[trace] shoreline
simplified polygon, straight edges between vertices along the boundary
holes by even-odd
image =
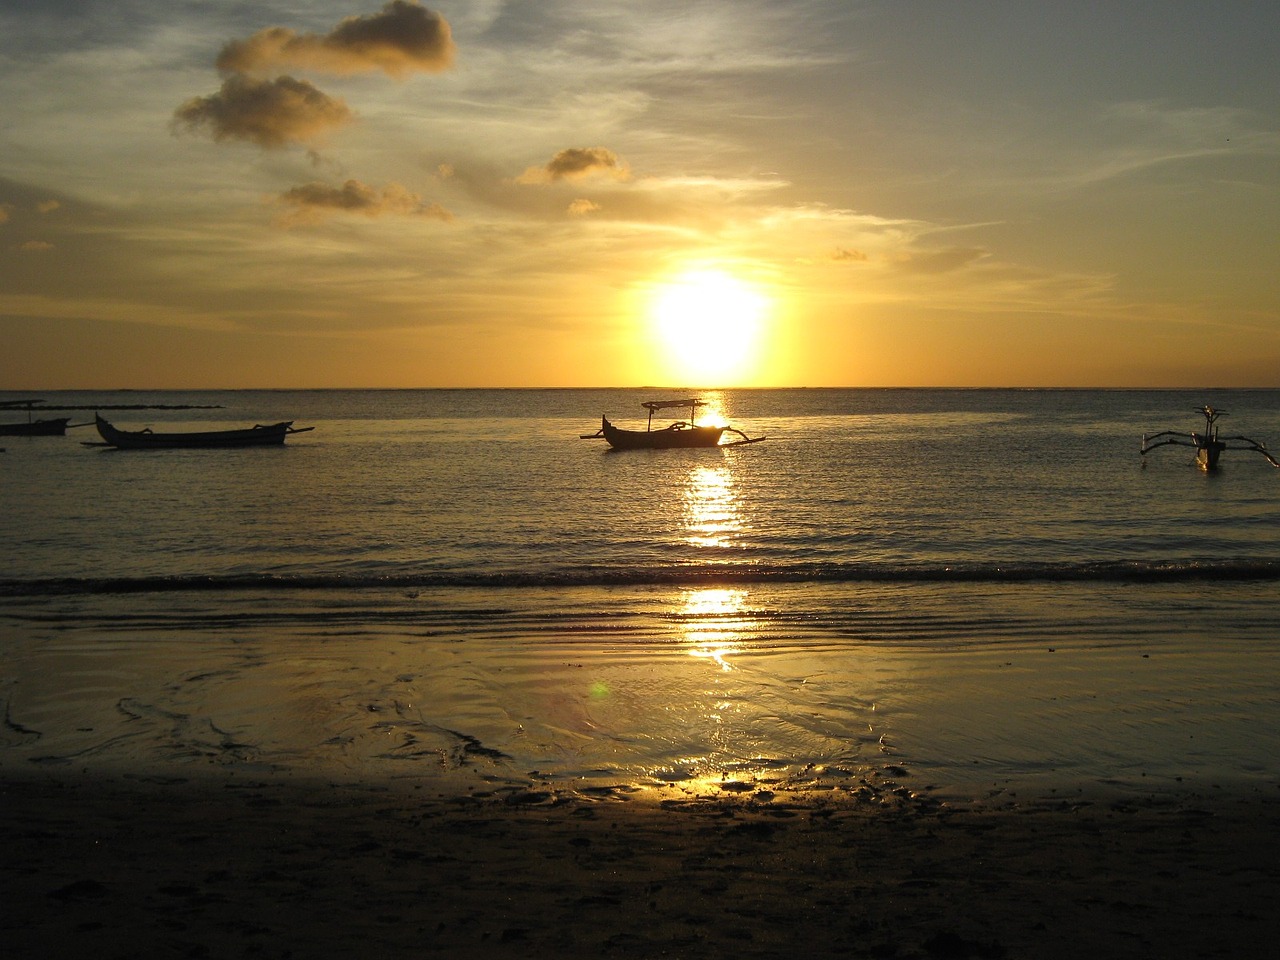
[[[897,958],[918,957],[1261,956],[1280,934],[1273,907],[1280,890],[1280,793],[1265,790],[1093,801],[979,803],[966,807],[892,794],[869,798],[827,791],[720,790],[714,797],[611,788],[589,792],[512,788],[443,792],[429,781],[343,783],[221,775],[190,779],[0,770],[0,843],[5,862],[0,937],[17,956],[88,952],[107,957],[585,956],[762,958],[789,955]]]

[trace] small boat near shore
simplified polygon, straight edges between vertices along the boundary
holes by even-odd
[[[231,448],[282,445],[288,435],[311,431],[314,427],[294,428],[291,421],[240,429],[226,430],[162,433],[147,428],[140,431],[128,431],[119,429],[95,413],[95,423],[103,442],[86,445],[113,447],[117,449]]]
[[[1191,432],[1163,431],[1150,435],[1143,434],[1140,452],[1144,458],[1150,450],[1167,445],[1178,445],[1191,447],[1196,450],[1196,463],[1202,470],[1213,471],[1217,469],[1221,454],[1228,450],[1242,450],[1260,453],[1272,466],[1280,467],[1280,462],[1267,451],[1263,443],[1244,436],[1234,436],[1220,437],[1216,420],[1226,415],[1226,411],[1206,405],[1194,411],[1205,417],[1204,433]]]
[[[641,404],[649,412],[646,430],[634,430],[617,427],[602,415],[600,430],[593,434],[580,435],[581,439],[604,438],[614,450],[695,448],[729,446],[760,442],[766,437],[751,438],[741,431],[727,426],[697,425],[696,420],[697,409],[706,403],[700,398],[664,401],[646,401]],[[684,408],[689,410],[688,420],[678,420],[656,430],[652,426],[655,411]],[[722,444],[722,439],[725,433],[737,434],[741,439]]]

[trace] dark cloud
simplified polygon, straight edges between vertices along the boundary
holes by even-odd
[[[349,122],[354,115],[342,100],[329,97],[308,82],[284,76],[271,80],[258,80],[238,74],[227,78],[219,92],[206,97],[192,98],[177,109],[174,119],[176,124],[192,130],[207,128],[215,141],[243,140],[268,148],[280,148],[296,143],[312,143],[332,130]]]
[[[391,183],[380,191],[354,179],[349,179],[340,188],[316,181],[286,191],[279,199],[289,210],[284,219],[286,225],[319,221],[329,215],[338,213],[355,214],[373,218],[389,215],[420,217],[450,221],[453,215],[437,204],[427,202],[398,183]]]
[[[516,181],[523,184],[547,183],[565,180],[578,180],[597,173],[606,175],[618,180],[627,179],[629,172],[625,164],[613,151],[603,147],[571,148],[559,151],[545,166],[528,168]]]
[[[440,15],[411,0],[392,0],[377,15],[347,17],[327,35],[300,34],[286,27],[269,27],[244,40],[233,40],[223,47],[216,65],[221,72],[259,74],[282,68],[307,69],[342,75],[379,70],[395,77],[402,77],[414,72],[440,72],[452,66],[456,50],[448,22]]]

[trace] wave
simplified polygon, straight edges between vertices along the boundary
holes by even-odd
[[[1035,563],[748,565],[701,565],[615,568],[582,567],[511,571],[483,571],[283,574],[263,573],[149,575],[112,577],[0,578],[0,596],[29,596],[271,590],[454,589],[517,589],[591,587],[704,587],[722,585],[780,583],[905,583],[1132,582],[1265,581],[1280,580],[1280,560],[1246,559],[1219,561],[1122,561]]]

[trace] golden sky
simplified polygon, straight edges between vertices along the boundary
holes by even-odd
[[[1276,65],[1280,4],[1014,2],[755,0],[373,2],[174,2],[170,0],[0,0],[0,389],[246,387],[608,386],[1280,386],[1280,69]]]

